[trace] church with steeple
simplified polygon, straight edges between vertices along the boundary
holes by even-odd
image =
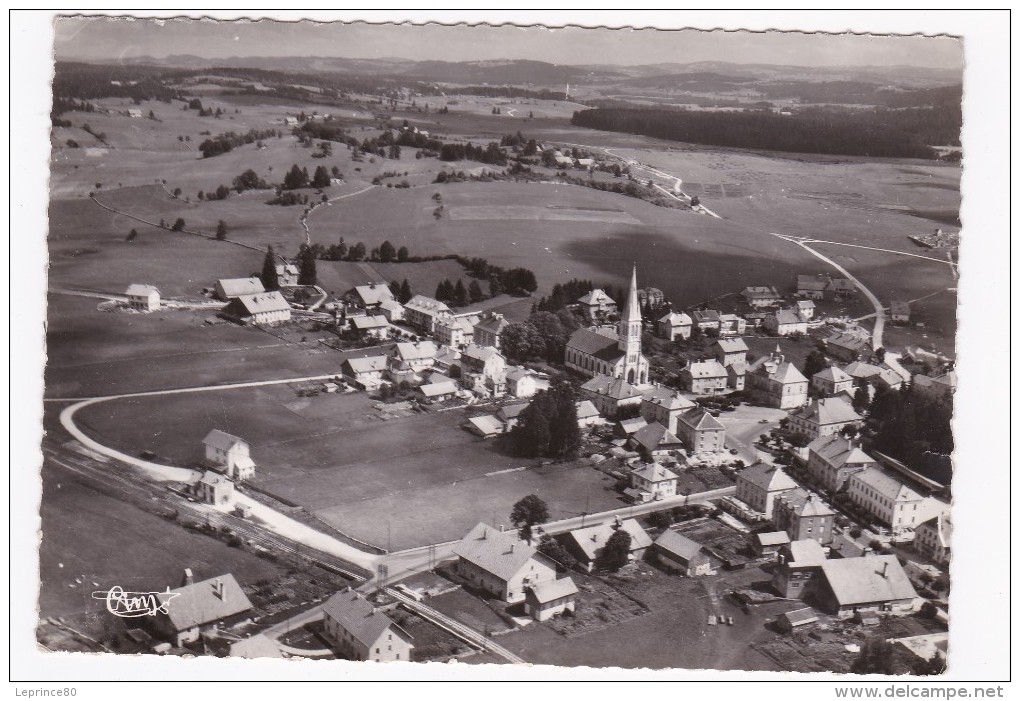
[[[633,270],[627,301],[621,312],[621,316],[617,329],[580,329],[572,335],[566,346],[565,363],[569,368],[593,377],[601,375],[620,379],[629,384],[640,387],[649,384],[649,362],[643,354],[641,345],[642,323],[637,290],[636,265]]]

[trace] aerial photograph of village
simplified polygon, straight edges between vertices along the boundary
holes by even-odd
[[[961,194],[963,45],[954,38],[721,32],[332,23],[161,21],[76,16],[55,18],[49,187],[37,642],[41,651],[141,655],[615,668],[939,676],[947,669],[953,539],[953,435]]]

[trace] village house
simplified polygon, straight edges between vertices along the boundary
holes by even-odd
[[[129,308],[141,311],[153,311],[160,308],[160,294],[157,288],[149,285],[131,284],[125,291]]]
[[[755,312],[749,312],[744,315],[745,321],[747,326],[753,329],[759,329],[763,327],[764,323],[764,319],[768,316],[768,312],[760,311]]]
[[[648,423],[635,431],[630,437],[629,444],[643,456],[645,460],[651,461],[681,449],[683,445],[678,437],[661,424],[657,423]]]
[[[771,313],[764,318],[764,327],[769,333],[780,336],[786,336],[796,334],[807,334],[807,321],[801,317],[794,309],[782,309]]]
[[[668,498],[676,495],[677,476],[672,472],[659,463],[652,463],[639,467],[630,473],[630,479],[631,487],[624,491],[633,502],[642,503]]]
[[[254,476],[255,465],[250,456],[250,445],[242,439],[214,428],[203,438],[204,452],[206,462],[225,472],[227,476],[239,481],[247,480]]]
[[[597,288],[584,295],[578,299],[578,303],[585,318],[589,323],[599,323],[605,320],[606,316],[617,313],[617,303],[602,289]]]
[[[711,562],[709,558],[702,550],[702,546],[696,542],[672,530],[665,530],[654,542],[652,548],[656,562],[664,569],[671,572],[677,572],[689,577],[700,576],[709,574],[711,570]]]
[[[726,368],[716,360],[690,362],[680,373],[681,381],[690,392],[696,394],[719,394],[727,390],[729,376]]]
[[[521,414],[530,404],[530,402],[518,402],[501,406],[495,416],[504,426],[506,431],[510,431],[519,423]]]
[[[718,311],[714,310],[695,310],[693,313],[693,319],[694,325],[704,334],[709,335],[709,332],[720,332],[720,316]]]
[[[748,348],[743,338],[722,338],[715,341],[711,347],[719,363],[725,367],[738,363],[746,363],[746,356]]]
[[[876,467],[869,467],[862,471],[854,474],[848,479],[847,495],[851,502],[891,529],[893,536],[898,536],[908,530],[912,530],[925,519],[927,513],[921,506],[924,501],[924,497],[898,479]]]
[[[503,314],[495,313],[490,313],[489,316],[483,318],[474,326],[474,341],[477,345],[485,347],[492,347],[498,350],[501,348],[500,343],[502,334],[510,324]]]
[[[461,351],[447,346],[440,346],[435,357],[433,367],[442,372],[448,374],[460,372],[460,363]]]
[[[824,546],[832,541],[835,513],[823,500],[801,488],[797,488],[778,495],[774,501],[772,518],[774,527],[787,533],[791,541],[813,540]]]
[[[821,274],[817,275],[797,275],[797,295],[806,298],[820,300],[825,297],[825,292],[829,284],[829,279],[827,275]]]
[[[453,380],[446,379],[439,381],[432,381],[419,385],[417,389],[427,400],[434,401],[443,401],[455,397],[458,391],[458,386]]]
[[[649,391],[645,392],[640,405],[641,416],[649,423],[656,422],[664,426],[671,432],[678,435],[678,418],[682,412],[696,406],[693,402],[683,397],[675,390],[665,387],[657,387]]]
[[[482,590],[507,603],[516,603],[524,600],[527,588],[557,580],[555,563],[526,542],[518,538],[516,531],[504,532],[480,522],[452,550],[458,559],[454,566],[455,573],[474,587]]]
[[[484,439],[492,438],[505,432],[505,427],[503,423],[493,415],[483,415],[469,418],[464,425],[467,429]]]
[[[451,310],[445,303],[422,295],[416,295],[404,305],[404,319],[411,325],[421,331],[428,333],[434,332],[437,319],[444,314],[452,314]]]
[[[676,434],[692,454],[711,453],[718,453],[723,451],[725,447],[725,426],[705,408],[698,406],[694,406],[680,413],[677,418],[677,429]]]
[[[807,404],[793,411],[789,415],[788,429],[795,433],[807,436],[809,440],[839,433],[846,427],[859,428],[862,422],[862,417],[854,411],[850,403],[841,397],[825,397],[813,400]]]
[[[355,286],[347,296],[352,301],[361,308],[371,311],[379,309],[380,305],[384,302],[394,300],[394,296],[388,285],[382,282],[374,282],[367,285],[359,286]]]
[[[755,511],[762,514],[767,520],[772,518],[775,499],[781,494],[797,488],[798,484],[784,472],[782,468],[761,462],[757,462],[738,472],[736,478],[736,499],[746,504]]]
[[[587,400],[576,402],[576,411],[579,428],[586,429],[601,424],[603,420],[598,410],[591,401]]]
[[[141,110],[136,108],[129,108],[127,111],[127,116],[131,118],[142,118],[143,114]]]
[[[751,539],[751,544],[753,552],[759,557],[775,557],[783,546],[789,545],[790,541],[789,535],[784,531],[773,531],[771,532],[762,532],[754,533]]]
[[[935,377],[930,377],[920,374],[914,375],[912,389],[919,394],[932,398],[937,398],[947,400],[951,399],[955,391],[957,384],[957,377],[955,371],[950,371],[942,375]]]
[[[234,490],[234,483],[224,475],[214,471],[206,471],[192,487],[195,498],[202,503],[218,506],[229,504],[233,498]]]
[[[574,612],[579,591],[576,585],[569,576],[558,580],[544,582],[527,588],[525,594],[524,608],[527,615],[540,622],[547,620],[566,611]]]
[[[652,544],[652,540],[635,519],[626,519],[617,523],[609,523],[572,530],[560,538],[562,545],[578,562],[585,571],[590,572],[594,569],[610,537],[618,530],[626,532],[631,539],[628,555],[631,561],[641,560],[647,550]]]
[[[279,291],[240,295],[232,299],[223,310],[224,314],[245,323],[257,325],[268,325],[285,322],[291,320],[291,308],[289,304]]]
[[[658,320],[658,328],[659,336],[670,341],[675,341],[678,337],[685,340],[690,338],[693,321],[690,316],[685,313],[672,311],[666,314]]]
[[[824,340],[825,349],[826,353],[845,362],[857,361],[869,356],[871,351],[870,341],[856,334],[836,332]]]
[[[547,376],[535,372],[522,367],[518,367],[506,373],[506,388],[509,393],[515,397],[522,398],[532,396],[541,390],[549,390],[549,381]]]
[[[643,394],[639,389],[622,378],[616,378],[605,375],[597,375],[587,382],[583,384],[579,390],[579,396],[592,402],[604,416],[611,418],[616,417],[621,408],[640,405],[643,399]]]
[[[606,330],[598,332],[587,329],[580,329],[573,333],[567,343],[565,353],[565,365],[588,376],[604,375],[625,379],[629,384],[643,386],[648,383],[649,363],[641,348],[642,319],[637,297],[637,287],[636,268],[633,269],[627,304],[623,311],[615,334]]]
[[[431,341],[416,341],[395,343],[393,355],[389,357],[388,371],[392,374],[405,374],[409,373],[416,374],[433,367],[438,350],[436,344]]]
[[[369,316],[359,316],[351,318],[351,327],[360,335],[369,338],[379,340],[386,340],[389,336],[389,324],[385,316],[380,315],[374,316]]]
[[[487,395],[496,396],[501,396],[506,393],[506,360],[494,347],[482,347],[471,344],[463,351],[460,360],[462,370],[461,383],[466,387]]]
[[[826,288],[826,295],[832,299],[843,300],[850,298],[856,295],[856,286],[852,281],[846,278],[834,277],[830,277],[829,282]]]
[[[746,320],[735,314],[720,314],[719,319],[720,324],[719,329],[720,336],[725,337],[739,336],[745,333],[746,327]]]
[[[858,440],[844,437],[837,434],[817,438],[808,445],[808,455],[807,470],[810,476],[825,489],[833,493],[840,491],[852,475],[876,465],[876,460],[863,451]]]
[[[750,286],[743,289],[741,294],[747,304],[754,308],[759,308],[776,306],[782,302],[782,297],[773,286]]]
[[[776,350],[769,356],[758,359],[749,366],[746,376],[746,381],[751,394],[761,403],[782,409],[794,409],[808,402],[808,381],[794,365],[787,361],[777,344]]]
[[[853,395],[854,389],[854,379],[838,366],[832,365],[814,374],[811,379],[811,386],[822,396],[829,397],[841,394]]]
[[[894,390],[902,386],[903,378],[897,373],[891,369],[858,361],[850,363],[843,368],[844,372],[855,380],[863,379],[874,388],[881,387]]]
[[[389,358],[383,354],[374,356],[348,358],[342,363],[341,371],[345,376],[349,377],[358,385],[367,390],[377,389],[382,383],[383,375],[387,368]]]
[[[895,555],[880,555],[878,556],[827,560],[822,566],[820,584],[816,591],[816,597],[822,609],[843,618],[848,618],[860,613],[886,611],[908,611],[913,609],[917,594]]]
[[[234,298],[244,295],[252,295],[266,292],[262,282],[258,277],[249,277],[251,278],[221,279],[216,282],[214,288],[214,293],[216,298],[222,301],[228,302]]]
[[[777,556],[778,565],[773,572],[772,585],[785,599],[803,599],[805,595],[812,592],[812,585],[819,576],[826,559],[824,550],[817,540],[793,540],[788,545],[780,547]]]
[[[926,556],[939,565],[945,565],[949,563],[952,551],[951,545],[953,530],[952,520],[948,514],[942,514],[919,524],[915,529],[915,534],[913,546],[916,551]]]
[[[343,656],[351,660],[383,662],[396,661],[410,661],[414,646],[412,637],[384,613],[355,590],[347,590],[333,595],[322,606],[324,635]]]
[[[451,315],[441,315],[435,320],[434,335],[439,344],[454,348],[463,348],[473,342],[474,328],[469,318]]]
[[[805,321],[809,321],[813,320],[816,308],[814,302],[810,300],[799,300],[795,305],[794,309],[800,318]]]
[[[383,300],[378,306],[378,313],[382,314],[390,323],[392,323],[404,320],[404,306],[395,300]]]
[[[253,610],[252,605],[234,576],[230,573],[195,583],[190,569],[185,569],[183,586],[155,595],[164,606],[157,611],[155,616],[145,617],[158,636],[172,641],[176,647],[196,642],[206,633],[216,630],[221,626],[229,626],[246,620]]]
[[[737,391],[743,391],[745,387],[748,364],[743,361],[738,361],[726,366],[727,374],[727,386],[731,389]]]
[[[639,416],[634,418],[624,419],[617,421],[613,428],[613,437],[620,439],[625,439],[629,440],[636,432],[648,425],[648,423],[644,418]]]
[[[279,286],[295,286],[298,284],[299,270],[297,266],[292,263],[280,263],[275,266]]]

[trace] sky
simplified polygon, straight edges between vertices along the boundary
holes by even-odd
[[[632,29],[600,29],[499,26],[461,26],[390,24],[257,21],[228,22],[209,20],[142,20],[99,18],[57,18],[54,24],[55,55],[59,59],[102,59],[189,54],[207,58],[246,56],[308,56],[459,61],[506,59],[528,59],[568,65],[591,64],[635,65],[652,63],[718,61],[814,66],[905,65],[961,69],[963,64],[962,42],[952,37],[834,35],[797,32],[770,32]],[[749,26],[734,23],[731,15],[726,27]],[[574,21],[584,21],[585,15],[577,15]]]

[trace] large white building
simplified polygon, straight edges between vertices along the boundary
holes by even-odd
[[[160,294],[157,288],[149,285],[133,284],[127,288],[126,294],[130,308],[142,311],[152,311],[160,308]]]
[[[586,329],[580,329],[572,335],[566,346],[565,361],[567,366],[589,376],[604,375],[622,379],[632,385],[644,385],[648,383],[649,365],[647,358],[643,355],[641,345],[642,321],[638,300],[636,272],[636,266],[633,271],[627,303],[622,313],[616,333]]]

